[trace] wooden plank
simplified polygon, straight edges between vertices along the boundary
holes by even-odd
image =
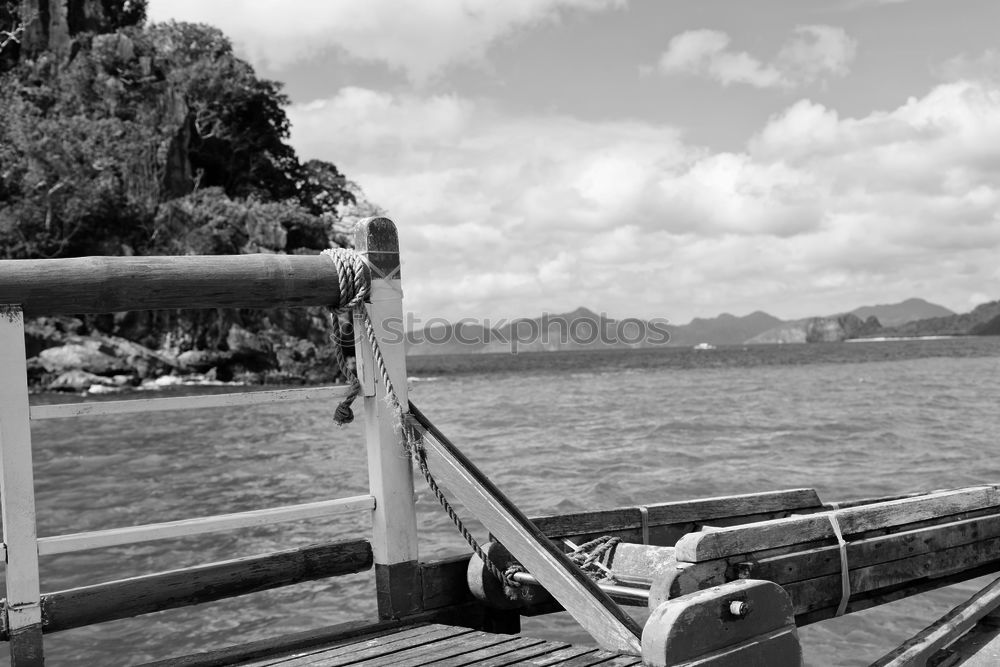
[[[411,643],[418,645],[425,641],[435,642],[442,637],[448,637],[455,633],[461,634],[462,629],[439,625],[422,623],[417,625],[399,628],[390,632],[380,632],[360,637],[355,641],[339,643],[335,646],[319,647],[299,653],[246,664],[245,667],[298,667],[320,663],[349,663],[352,656],[357,656],[361,659],[370,658],[376,650],[376,655],[389,654],[403,650]]]
[[[854,613],[954,584],[970,580],[982,576],[993,575],[1000,571],[1000,563],[991,562],[984,565],[933,578],[917,580],[853,596],[847,607],[846,613]],[[838,604],[834,603],[827,607],[796,614],[796,625],[801,626],[835,617]]]
[[[426,418],[416,407],[410,404],[410,411],[426,432],[423,443],[428,465],[435,476],[520,562],[602,647],[614,651],[639,655],[641,630],[633,619],[621,609],[556,546],[537,529],[518,508],[442,434]]]
[[[10,639],[11,663],[13,667],[43,664],[42,634],[31,438],[29,415],[23,314],[17,306],[0,305],[0,433],[0,512],[2,519],[6,566],[6,595],[4,608]],[[9,303],[0,297],[0,304]]]
[[[45,632],[57,631],[265,590],[302,582],[364,571],[372,566],[372,549],[366,540],[352,540],[286,550],[264,555],[241,558],[76,588],[42,595],[42,604]]]
[[[594,647],[590,646],[571,646],[534,658],[530,659],[529,664],[533,667],[548,667],[556,665],[562,667],[568,660],[575,659],[581,656],[592,656],[599,653],[606,654],[604,651],[600,651]]]
[[[251,648],[255,643],[273,647],[273,640],[263,640],[238,647],[242,649],[247,648],[251,651],[240,653],[238,659],[234,654],[227,660],[220,654],[224,651],[232,651],[233,648],[213,651],[203,654],[153,663],[143,667],[151,667],[155,665],[199,665],[203,667],[207,664],[218,665],[239,663],[245,667],[266,667],[309,656],[314,656],[336,649],[347,649],[364,645],[377,638],[397,633],[404,629],[404,621],[398,619],[391,621],[384,621],[374,624],[370,621],[355,621],[345,624],[347,631],[342,633],[337,630],[342,626],[335,626],[329,629],[323,629],[314,635],[303,635],[304,638],[282,646],[280,651],[271,650],[264,654]],[[424,627],[427,623],[407,623],[405,627],[410,628]],[[209,662],[203,660],[209,655],[214,655],[216,659]],[[190,662],[193,657],[197,662]],[[337,634],[332,635],[330,629]],[[321,639],[325,634],[326,640]]]
[[[624,665],[629,665],[642,664],[642,659],[634,656],[621,656],[617,654],[605,651],[598,650],[591,653],[585,653],[565,661],[558,663],[558,667],[593,667],[597,666],[604,667],[612,667]]]
[[[375,556],[377,598],[380,617],[386,618],[415,613],[420,610],[421,590],[419,577],[417,527],[412,465],[402,445],[396,412],[387,402],[384,384],[372,360],[372,349],[361,320],[356,312],[354,331],[364,402],[364,415],[370,490],[377,501],[372,517],[372,542]],[[386,218],[367,218],[360,223],[355,234],[355,247],[372,268],[370,303],[365,305],[383,357],[386,370],[401,406],[407,405],[407,379],[404,342],[401,336],[403,319],[398,238],[394,224]]]
[[[936,651],[954,642],[976,625],[980,619],[1000,607],[1000,579],[996,579],[979,591],[968,600],[955,607],[946,614],[892,651],[873,663],[871,667],[902,667],[923,666]]]
[[[833,530],[827,513],[782,519],[688,535],[679,540],[676,546],[677,561],[700,562],[795,543],[834,538]],[[997,486],[989,485],[843,509],[836,512],[842,532],[846,536],[958,513],[970,510],[1000,506],[1000,493]]]
[[[910,583],[916,581],[977,571],[979,567],[989,565],[1000,568],[1000,539],[993,539],[953,548],[850,570],[850,578],[852,597]],[[795,602],[795,611],[797,615],[825,607],[840,600],[841,577],[839,573],[782,585]]]
[[[559,642],[544,641],[541,643],[507,652],[504,645],[498,648],[502,649],[491,655],[482,657],[474,663],[477,667],[505,667],[509,665],[531,665],[534,659],[568,647],[570,645]]]
[[[303,654],[340,647],[414,627],[422,627],[429,623],[438,623],[463,625],[480,623],[483,617],[481,605],[466,604],[448,608],[422,612],[406,618],[377,621],[367,620],[357,620],[297,633],[284,634],[247,643],[199,652],[194,654],[173,657],[151,663],[145,667],[221,667],[225,665],[242,664],[248,667],[268,665]]]
[[[374,637],[399,631],[403,627],[421,627],[425,623],[415,623],[409,620],[394,619],[386,621],[355,620],[314,629],[251,642],[190,655],[168,658],[146,663],[143,667],[220,667],[238,663],[248,666],[269,665],[298,653],[311,652],[321,647],[328,649],[357,642],[366,637]]]
[[[864,539],[847,544],[852,590],[856,597],[866,590],[885,590],[932,576],[950,576],[954,567],[977,567],[990,561],[992,545],[1000,546],[1000,516],[992,515]],[[670,599],[733,580],[743,575],[773,581],[785,587],[797,602],[796,613],[802,615],[840,599],[840,566],[839,549],[836,545],[813,546],[816,542],[697,563],[681,564],[674,572],[654,583],[651,600],[654,605],[661,599]],[[826,595],[816,604],[801,606],[802,597],[809,586],[816,587],[812,595]],[[741,561],[750,562],[750,570],[741,572]],[[793,549],[809,545],[799,552]]]
[[[848,543],[847,548],[848,562],[851,569],[882,563],[1000,537],[1000,515],[991,515],[879,536]],[[839,546],[831,545],[777,556],[755,558],[750,574],[754,577],[784,583],[807,579],[822,575],[840,572]]]
[[[418,667],[436,662],[440,660],[462,656],[474,651],[492,648],[512,641],[515,637],[508,635],[498,635],[482,632],[472,632],[461,636],[431,644],[409,651],[404,651],[395,655],[389,660],[375,660],[369,663],[373,667],[384,665],[395,667]]]
[[[382,633],[365,636],[355,642],[308,652],[301,655],[289,656],[265,664],[277,667],[298,667],[315,664],[349,664],[360,661],[368,664],[384,655],[393,656],[411,646],[422,646],[426,644],[435,644],[445,637],[462,636],[470,632],[466,629],[436,624],[422,624],[418,626],[400,629],[390,633]]]
[[[61,404],[30,406],[30,416],[33,421],[64,418],[199,409],[235,407],[304,401],[312,401],[332,405],[346,396],[350,389],[345,385],[328,386],[232,393],[122,400],[118,401],[91,401]]]
[[[319,663],[325,667],[341,667],[347,665],[361,663],[367,665],[392,663],[402,652],[427,645],[432,645],[446,639],[467,635],[471,633],[470,629],[439,625],[429,625],[417,630],[401,632],[358,644],[353,644],[347,647],[278,663],[282,667],[302,667],[306,665]]]
[[[541,647],[540,650],[546,650],[549,644],[541,639],[522,637],[512,637],[509,641],[502,644],[481,649],[462,655],[440,660],[434,663],[433,667],[465,667],[471,665],[480,665],[482,660],[490,658],[497,658],[520,651]]]
[[[317,255],[249,254],[245,255],[97,257],[27,260],[0,260],[0,303],[22,304],[26,316],[120,312],[135,310],[218,308],[271,308],[287,306],[336,306],[340,303],[339,284],[335,267],[328,257]]]
[[[815,489],[791,489],[779,491],[715,497],[646,505],[649,528],[653,527],[693,522],[705,522],[715,519],[787,511],[795,511],[821,507],[821,502]],[[641,512],[638,506],[544,516],[533,520],[538,528],[547,535],[554,537],[625,530],[640,530],[642,525]]]
[[[373,510],[375,499],[369,495],[363,495],[275,508],[271,508],[152,524],[38,538],[38,555],[58,554],[202,534],[293,521],[327,517],[355,511]]]

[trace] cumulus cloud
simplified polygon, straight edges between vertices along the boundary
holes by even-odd
[[[823,25],[806,25],[797,27],[770,62],[764,62],[744,51],[730,49],[731,38],[724,32],[713,30],[690,30],[674,36],[658,60],[657,69],[664,74],[692,74],[706,76],[726,86],[733,84],[745,84],[760,88],[790,88],[815,82],[830,76],[842,76],[847,74],[858,44],[841,28]]]
[[[479,60],[492,44],[516,29],[559,20],[566,13],[576,11],[597,12],[624,6],[624,0],[474,0],[422,0],[418,2],[399,2],[392,0],[302,0],[292,3],[275,0],[153,0],[149,7],[150,19],[155,20],[182,17],[186,20],[209,23],[222,28],[254,63],[282,69],[331,49],[340,49],[356,59],[379,62],[403,71],[415,81],[423,81],[451,64]]]
[[[406,265],[408,306],[423,317],[519,316],[570,309],[583,304],[619,315],[664,316],[675,321],[758,305],[790,318],[848,308],[918,295],[963,305],[971,287],[994,280],[1000,227],[1000,87],[979,81],[946,83],[895,108],[856,118],[841,117],[836,110],[803,99],[771,118],[740,152],[715,152],[685,143],[674,127],[638,121],[585,121],[555,114],[511,115],[480,101],[453,96],[399,95],[347,87],[328,100],[292,107],[293,139],[301,154],[334,160],[399,222]]]
[[[967,54],[961,54],[949,59],[936,69],[937,74],[946,80],[977,80],[1000,81],[1000,50],[989,49],[977,56],[971,56]]]

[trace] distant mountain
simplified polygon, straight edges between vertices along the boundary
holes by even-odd
[[[516,320],[493,328],[462,322],[432,327],[408,334],[408,355],[480,353],[539,352],[591,349],[641,348],[667,344],[669,337],[666,326],[658,322],[632,318],[617,320],[600,315],[582,307],[569,313],[552,315],[546,314],[538,318]]]
[[[896,335],[900,336],[920,334],[894,334],[886,332],[924,318],[946,318],[954,316],[953,312],[943,307],[918,298],[911,298],[899,303],[860,307],[850,312],[823,317],[812,317],[783,323],[746,340],[747,344],[826,342],[836,342],[854,338],[887,336]]]
[[[756,311],[748,315],[739,317],[726,313],[710,319],[696,318],[686,325],[668,325],[672,345],[692,346],[702,342],[718,345],[737,345],[765,331],[784,324],[782,320],[761,311]]]
[[[785,321],[761,311],[740,317],[725,313],[713,318],[696,318],[686,325],[665,324],[662,320],[612,319],[582,307],[568,313],[517,320],[491,328],[472,322],[449,323],[407,333],[407,353],[415,355],[477,353],[537,352],[594,349],[643,348],[665,345],[687,347],[703,343],[726,345],[773,343],[833,342],[859,338],[946,335],[1000,335],[1000,301],[980,305],[970,313],[957,315],[947,309],[920,299],[910,299],[897,304],[867,306],[840,315]],[[947,314],[909,321],[915,314],[928,312]],[[903,322],[887,326],[882,317],[888,322]]]
[[[894,327],[886,327],[876,336],[895,337],[955,335],[997,335],[992,332],[997,330],[998,325],[996,320],[1000,315],[1000,300],[981,304],[968,313],[962,314],[954,314],[944,317],[935,317],[913,321]]]
[[[861,307],[849,312],[862,320],[866,320],[870,317],[875,316],[883,327],[895,327],[912,321],[932,318],[953,316],[954,312],[942,306],[931,303],[919,298],[911,298],[899,303]]]

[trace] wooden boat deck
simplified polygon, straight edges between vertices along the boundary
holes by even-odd
[[[433,667],[459,667],[469,665],[484,667],[502,667],[519,665],[563,667],[625,667],[642,665],[641,657],[613,653],[590,646],[575,646],[567,643],[526,637],[519,635],[495,634],[442,624],[430,623],[383,629],[373,626],[373,631],[306,648],[278,653],[245,661],[213,660],[200,661],[194,656],[155,663],[159,665],[231,664],[249,667],[337,667],[350,665],[408,667],[429,665]]]

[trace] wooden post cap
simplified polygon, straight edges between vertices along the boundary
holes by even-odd
[[[696,664],[700,667],[735,667],[752,665],[794,667],[802,665],[802,656],[790,598],[782,588],[773,582],[758,580],[740,580],[707,589],[664,602],[652,612],[644,628],[642,639],[642,656],[645,664],[657,667],[689,665]]]
[[[554,598],[541,586],[526,584],[514,587],[500,581],[486,567],[482,560],[474,554],[470,560],[467,572],[468,587],[474,596],[488,606],[498,609],[519,609],[543,603],[551,603]],[[497,542],[492,542],[483,546],[483,550],[492,563],[502,572],[514,565],[518,565],[517,561],[503,545]]]

